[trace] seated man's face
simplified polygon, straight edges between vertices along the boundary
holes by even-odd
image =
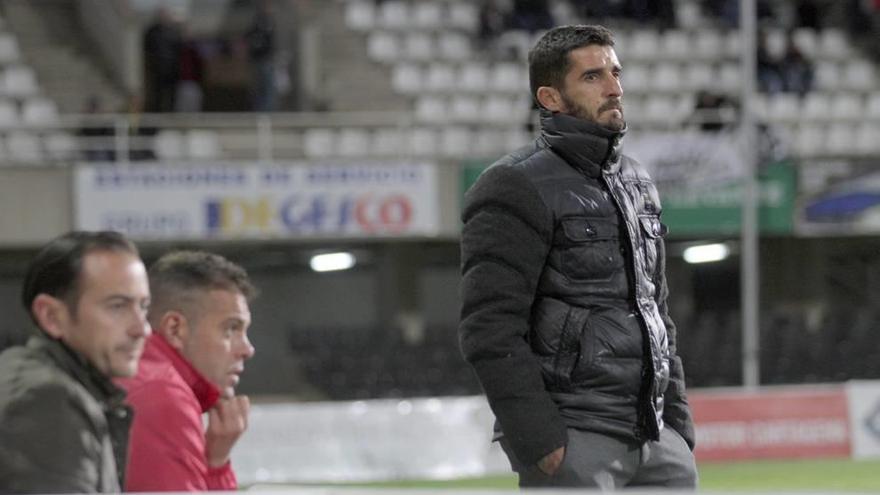
[[[180,352],[201,374],[220,389],[223,397],[234,397],[234,387],[238,384],[246,360],[253,356],[255,351],[246,334],[251,322],[251,317],[247,299],[238,291],[215,289],[202,293],[193,309],[194,317],[188,322],[192,325]]]
[[[75,313],[67,311],[62,326],[61,339],[70,347],[84,356],[91,364],[108,377],[129,377],[135,374],[145,341],[151,330],[146,318],[150,295],[146,270],[141,260],[133,254],[120,251],[103,250],[90,252],[84,256],[79,281],[79,294]]]

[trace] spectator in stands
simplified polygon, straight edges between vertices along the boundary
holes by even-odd
[[[722,130],[727,127],[730,121],[724,117],[723,111],[726,107],[732,110],[732,106],[725,96],[708,90],[702,90],[697,93],[696,102],[694,109],[694,113],[691,119],[702,131],[711,132],[716,132]]]
[[[513,4],[513,8],[510,19],[510,29],[514,29],[525,30],[531,32],[535,32],[551,28],[554,24],[549,5],[547,0],[514,0]]]
[[[757,63],[757,74],[759,90],[769,94],[774,94],[784,91],[785,85],[779,60],[774,56],[770,52],[767,39],[767,34],[763,30],[758,32],[758,37],[756,41],[757,47],[756,61]]]
[[[537,43],[529,55],[531,92],[541,109],[541,134],[532,145],[507,155],[486,170],[467,193],[463,209],[460,343],[464,356],[473,365],[497,420],[496,433],[523,487],[590,487],[608,490],[632,485],[695,488],[694,429],[685,392],[682,365],[676,351],[676,328],[667,312],[664,235],[657,190],[643,168],[620,150],[626,127],[622,103],[621,68],[614,50],[613,34],[602,26],[564,26],[549,30]]]
[[[253,110],[260,112],[267,112],[275,110],[276,101],[275,70],[275,58],[276,46],[275,33],[276,29],[270,0],[263,0],[258,3],[258,9],[251,25],[245,35],[252,71],[252,78]]]
[[[144,57],[144,69],[146,96],[145,108],[147,112],[172,112],[175,107],[175,95],[179,78],[179,72],[181,41],[180,29],[170,10],[163,5],[157,11],[154,22],[149,26],[144,35],[143,43]]]
[[[234,389],[244,368],[244,362],[255,354],[247,335],[251,319],[248,302],[256,293],[244,269],[218,255],[203,252],[181,251],[162,256],[148,271],[154,298],[148,316],[155,333],[148,339],[140,368],[134,378],[119,381],[129,391],[129,400],[135,411],[130,444],[130,456],[126,480],[126,491],[161,491],[235,490],[238,484],[230,462],[231,450],[247,427],[249,404],[247,396],[236,396]],[[208,427],[203,429],[202,414],[208,412]]]
[[[126,464],[126,450],[131,418],[130,409],[124,404],[125,392],[114,385],[110,378],[131,376],[136,372],[145,339],[151,332],[145,316],[150,297],[146,270],[134,245],[120,234],[113,232],[72,232],[54,239],[41,249],[27,269],[22,292],[22,303],[39,330],[23,347],[12,347],[0,355],[0,493],[67,493],[120,492]]]
[[[798,47],[793,37],[792,32],[789,31],[786,44],[786,51],[779,63],[779,68],[785,91],[797,93],[802,96],[812,89],[814,74],[813,64],[806,57]]]
[[[480,4],[478,38],[482,49],[486,51],[492,51],[495,42],[498,38],[506,29],[507,17],[506,12],[502,9],[497,0],[483,0]]]
[[[175,100],[175,111],[180,112],[202,112],[204,69],[204,63],[200,48],[197,42],[193,37],[190,27],[185,23],[182,28],[182,36],[179,65],[179,76],[176,89]]]

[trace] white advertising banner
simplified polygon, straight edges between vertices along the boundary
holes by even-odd
[[[851,381],[846,383],[846,391],[848,404],[852,452],[852,457],[856,459],[871,458],[880,458],[880,381]]]
[[[289,162],[270,166],[238,164],[136,164],[124,166],[82,164],[76,168],[74,186],[75,228],[89,230],[117,230],[139,240],[184,239],[255,239],[305,237],[340,238],[428,236],[438,234],[439,216],[436,169],[431,163],[386,163],[382,162],[340,163]]]
[[[251,406],[248,429],[231,453],[239,483],[243,486],[266,483],[361,482],[387,480],[448,479],[510,473],[510,465],[497,443],[492,441],[494,419],[484,396],[338,402],[258,404]]]

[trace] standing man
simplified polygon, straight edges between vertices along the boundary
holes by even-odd
[[[529,54],[531,93],[541,108],[542,135],[532,144],[506,156],[487,169],[468,192],[463,211],[461,344],[464,356],[473,365],[497,420],[496,433],[523,487],[577,486],[611,489],[629,486],[696,487],[696,471],[692,453],[694,432],[686,396],[681,362],[676,353],[676,329],[667,312],[664,241],[666,227],[660,222],[661,206],[654,183],[637,162],[621,153],[621,141],[626,129],[622,103],[621,66],[615,53],[612,33],[601,26],[561,26],[546,32]]]
[[[119,492],[122,485],[131,416],[129,408],[123,404],[125,393],[109,379],[134,375],[150,328],[145,318],[150,296],[146,270],[134,245],[120,234],[113,232],[71,232],[55,239],[45,246],[27,268],[22,294],[23,305],[40,330],[22,347],[12,347],[0,355],[0,493],[70,493]]]
[[[129,400],[135,412],[125,490],[139,492],[158,491],[236,490],[237,482],[230,461],[231,450],[247,426],[249,404],[248,397],[235,395],[234,389],[244,368],[244,362],[253,356],[254,348],[248,339],[247,331],[251,321],[249,302],[256,293],[244,269],[220,256],[204,252],[180,251],[162,256],[149,270],[149,279],[154,298],[147,318],[156,332],[148,339],[140,368],[135,378],[119,381],[129,391]],[[208,429],[203,428],[202,415],[208,412]]]

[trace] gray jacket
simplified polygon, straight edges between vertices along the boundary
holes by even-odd
[[[682,366],[676,354],[676,329],[667,312],[664,244],[665,226],[660,222],[661,206],[655,185],[637,162],[619,152],[622,135],[575,117],[543,112],[541,137],[532,145],[504,157],[486,170],[467,194],[463,211],[461,344],[464,355],[474,367],[506,439],[520,461],[529,465],[566,443],[566,427],[598,432],[636,441],[656,440],[663,425],[674,427],[693,447],[693,426],[685,394]]]
[[[0,355],[0,493],[119,492],[123,482],[132,410],[122,402],[126,394],[65,344],[41,334],[30,338],[26,346],[9,348]]]

